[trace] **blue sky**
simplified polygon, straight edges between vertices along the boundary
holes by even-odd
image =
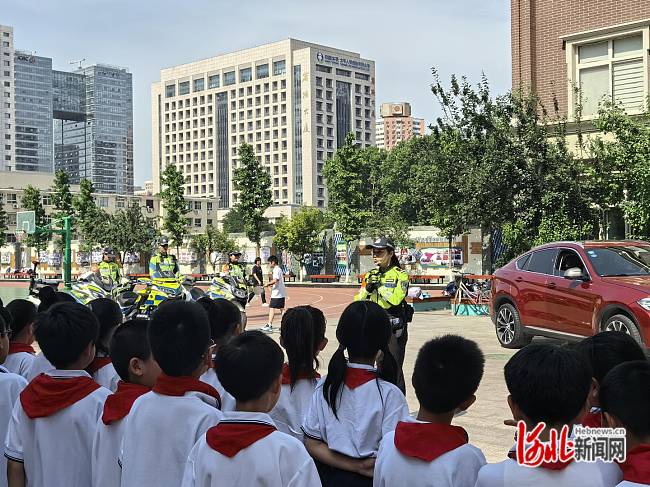
[[[429,125],[439,113],[437,103],[430,91],[431,67],[436,67],[444,80],[448,82],[450,74],[465,75],[475,84],[484,70],[494,95],[510,89],[510,0],[408,0],[402,1],[372,0],[298,0],[274,1],[254,0],[236,1],[214,0],[0,0],[0,24],[14,26],[15,48],[35,51],[39,55],[52,57],[54,69],[70,70],[70,61],[85,58],[85,64],[99,62],[128,67],[133,76],[134,100],[135,183],[140,184],[151,177],[151,137],[150,84],[160,79],[160,69],[290,37],[353,51],[376,62],[377,104],[390,101],[408,101],[415,117],[424,117]]]

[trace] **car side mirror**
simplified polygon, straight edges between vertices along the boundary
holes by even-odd
[[[574,280],[582,280],[585,278],[581,269],[576,267],[572,267],[565,271],[564,277],[565,279]]]

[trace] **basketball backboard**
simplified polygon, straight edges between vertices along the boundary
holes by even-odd
[[[28,234],[34,234],[36,229],[35,222],[35,211],[23,211],[16,213],[16,231],[19,232],[21,231]]]

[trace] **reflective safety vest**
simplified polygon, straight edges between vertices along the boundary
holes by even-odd
[[[365,274],[362,286],[353,301],[370,300],[378,304],[389,312],[393,316],[402,316],[402,303],[406,297],[409,285],[408,273],[397,266],[393,266],[380,273],[380,282],[376,288],[372,293],[368,293],[365,286],[366,281],[370,275],[370,271]]]
[[[246,278],[246,266],[241,263],[228,263],[223,265],[222,270],[223,273],[227,273],[231,276],[236,277],[241,277]]]
[[[114,283],[118,283],[120,279],[120,273],[119,266],[114,262],[102,261],[98,266],[98,272],[101,277],[107,277],[111,279]]]
[[[151,258],[149,266],[149,273],[151,278],[176,277],[180,275],[179,267],[175,256],[168,254],[166,257],[159,253]]]

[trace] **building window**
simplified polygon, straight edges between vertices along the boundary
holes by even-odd
[[[216,75],[209,76],[209,89],[219,88],[220,86],[220,79],[218,74]]]
[[[267,78],[269,75],[269,66],[268,64],[264,64],[256,67],[256,78],[258,79]]]
[[[331,67],[324,66],[317,64],[316,67],[316,71],[328,73],[331,73]]]
[[[358,79],[362,80],[369,81],[370,77],[368,74],[364,74],[355,72],[355,78]]]
[[[194,219],[194,226],[197,227],[201,227],[202,225],[202,219]]]
[[[52,202],[51,195],[43,195],[43,206],[51,206],[52,204]]]
[[[245,68],[240,70],[240,82],[247,82],[252,81],[252,68]]]
[[[189,94],[190,90],[190,85],[189,81],[185,81],[187,82],[183,82],[179,83],[179,95],[182,95]]]
[[[204,90],[204,78],[199,78],[201,79],[195,79],[194,82],[194,92],[199,92]]]
[[[126,202],[125,200],[120,198],[116,200],[116,204],[117,208],[125,208],[126,204]]]
[[[276,75],[282,75],[286,74],[286,61],[282,60],[283,61],[277,61],[273,63],[273,74]]]
[[[9,42],[5,41],[3,41],[3,47],[9,47]]]
[[[224,73],[224,85],[227,86],[232,85],[236,83],[236,78],[235,73],[236,72],[232,71],[230,72]]]
[[[100,197],[99,200],[99,207],[102,208],[107,208],[108,206],[108,197]]]
[[[569,113],[574,113],[579,102],[582,101],[582,115],[587,117],[597,115],[599,105],[605,100],[610,100],[615,104],[620,104],[629,113],[638,113],[644,111],[648,80],[648,64],[646,52],[649,45],[649,30],[647,25],[613,35],[608,39],[601,36],[597,39],[579,39],[567,41],[568,79],[580,88],[580,96],[573,93],[573,87],[569,86]]]
[[[10,65],[10,61],[6,60],[4,62],[3,60],[3,65],[9,67]]]
[[[340,76],[351,77],[351,72],[347,70],[338,69],[337,67],[336,72],[336,74]]]

